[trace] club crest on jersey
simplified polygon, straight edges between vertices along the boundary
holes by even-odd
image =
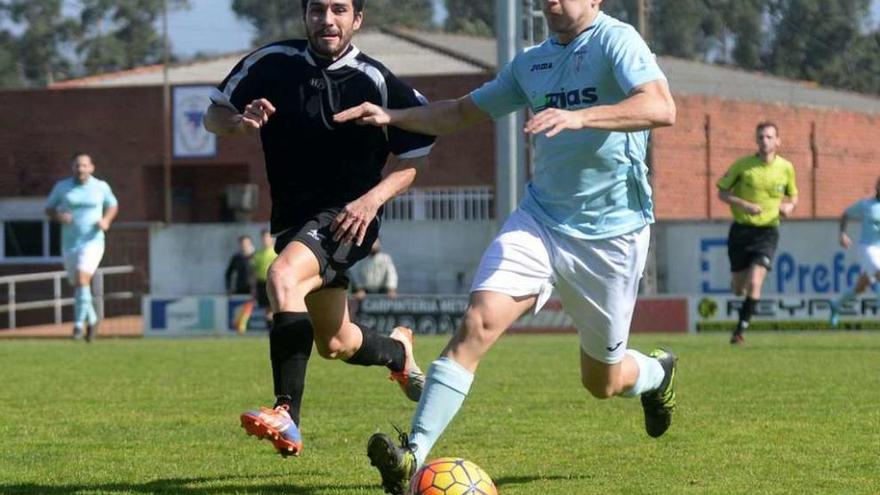
[[[320,91],[322,91],[327,88],[326,87],[326,83],[323,79],[317,78],[312,78],[309,82],[311,86]]]
[[[597,88],[593,87],[586,88],[567,91],[563,90],[559,92],[545,94],[544,106],[540,109],[554,108],[563,109],[596,103],[598,100]]]

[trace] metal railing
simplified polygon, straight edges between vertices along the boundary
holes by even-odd
[[[494,195],[491,187],[465,187],[445,189],[413,189],[392,199],[386,206],[384,216],[385,220],[396,221],[476,221],[491,220],[494,216]]]
[[[67,270],[40,273],[4,276],[0,277],[0,287],[6,284],[7,303],[0,306],[0,313],[6,312],[8,316],[8,329],[16,329],[16,311],[50,308],[54,308],[54,324],[62,324],[62,307],[73,304],[73,298],[61,298],[62,280],[68,276]],[[99,318],[104,319],[104,304],[105,300],[132,299],[136,297],[135,292],[119,292],[104,294],[104,276],[134,273],[136,269],[133,265],[124,266],[100,268],[95,272],[92,281],[92,289],[97,313]],[[53,285],[53,295],[51,299],[23,302],[16,302],[16,286],[20,284],[45,281],[51,280]]]

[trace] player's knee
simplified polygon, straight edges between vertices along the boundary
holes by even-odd
[[[462,323],[463,335],[463,340],[471,342],[481,347],[485,347],[491,343],[493,339],[493,331],[489,326],[487,320],[478,311],[468,311],[465,315]]]
[[[283,300],[291,295],[296,293],[299,282],[297,279],[296,272],[291,264],[276,262],[270,266],[267,276],[271,291],[279,300]]]

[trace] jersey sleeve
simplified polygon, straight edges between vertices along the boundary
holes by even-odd
[[[791,198],[796,198],[798,195],[798,191],[796,183],[795,172],[793,165],[789,164],[787,171],[787,181],[785,187],[785,195]]]
[[[59,207],[61,202],[63,193],[62,192],[61,182],[57,182],[53,187],[47,199],[46,204],[46,208],[50,208],[54,209]]]
[[[264,75],[266,62],[266,56],[273,53],[270,46],[254,52],[239,62],[226,77],[212,92],[210,98],[213,104],[229,108],[239,113],[243,113],[246,105],[258,98],[268,97],[265,90],[265,79]]]
[[[725,174],[717,181],[716,186],[721,190],[728,190],[732,189],[738,180],[741,172],[741,168],[740,162],[736,162],[731,166]]]
[[[610,59],[615,78],[624,93],[628,94],[635,88],[641,85],[658,80],[667,79],[656,61],[656,57],[636,30],[632,26],[622,25],[611,28],[609,37],[605,46],[606,52]]]
[[[111,188],[107,182],[103,182],[103,204],[104,208],[110,208],[118,206],[118,201]]]
[[[387,129],[390,149],[395,156],[402,159],[411,159],[426,156],[430,153],[436,137],[403,130],[390,125]],[[408,108],[427,104],[427,99],[418,92],[391,74],[389,74],[386,80],[388,95],[388,108],[395,109]]]
[[[470,97],[477,107],[492,117],[492,119],[497,119],[527,105],[528,101],[513,73],[513,65],[516,59],[501,70],[493,80],[486,83],[470,93]]]
[[[851,205],[845,210],[844,214],[847,218],[857,220],[862,220],[864,217],[863,201],[861,200]]]

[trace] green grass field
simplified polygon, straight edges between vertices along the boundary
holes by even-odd
[[[730,348],[725,335],[677,336],[635,336],[630,345],[644,350],[666,344],[679,353],[678,411],[670,431],[659,440],[647,438],[639,400],[594,400],[580,387],[576,336],[511,336],[503,338],[484,361],[465,406],[433,452],[433,456],[461,456],[480,464],[493,476],[502,495],[645,493],[790,494],[880,493],[880,333],[751,334],[746,348]],[[238,413],[271,400],[267,342],[260,338],[207,340],[102,340],[90,346],[75,342],[0,341],[0,494],[281,494],[382,494],[365,454],[365,440],[376,430],[391,431],[391,423],[408,426],[412,408],[382,369],[367,369],[314,358],[309,372],[304,411],[305,452],[301,458],[281,460],[268,444],[245,436],[238,424]],[[421,337],[417,342],[417,355],[425,366],[444,345],[445,337]]]

